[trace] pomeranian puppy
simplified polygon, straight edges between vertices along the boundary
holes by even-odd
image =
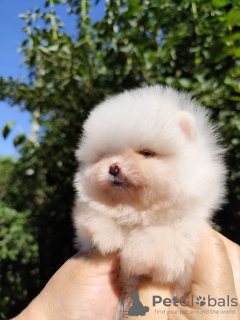
[[[77,197],[73,214],[77,237],[82,251],[89,251],[94,245],[103,255],[118,251],[123,284],[125,291],[134,290],[131,280],[143,275],[150,276],[155,282],[168,283],[174,285],[174,294],[178,296],[188,293],[191,281],[191,271],[201,232],[211,220],[213,213],[223,203],[226,171],[223,161],[223,151],[218,141],[219,139],[215,129],[209,122],[208,112],[203,108],[198,106],[188,95],[178,92],[171,88],[157,85],[124,92],[108,99],[93,109],[84,125],[84,130],[76,156],[80,165],[75,177],[75,186],[77,190]]]

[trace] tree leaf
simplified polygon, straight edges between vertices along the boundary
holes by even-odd
[[[54,52],[58,51],[59,47],[59,45],[57,44],[51,46],[50,47],[49,45],[48,50]]]
[[[15,147],[23,143],[26,139],[26,138],[25,134],[21,134],[15,137],[13,143],[14,141],[14,145]]]
[[[10,132],[13,126],[14,126],[16,122],[14,121],[8,121],[2,130],[2,134],[4,138],[5,139],[6,139]]]
[[[213,5],[217,7],[223,7],[227,5],[232,1],[229,0],[212,0]]]
[[[191,80],[190,79],[182,78],[178,80],[180,84],[183,88],[189,88],[191,85]]]
[[[236,8],[230,10],[227,16],[228,25],[231,27],[236,26],[240,26],[240,9]]]

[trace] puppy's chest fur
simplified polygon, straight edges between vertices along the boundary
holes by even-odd
[[[170,227],[177,223],[183,221],[182,216],[185,216],[187,211],[190,209],[182,207],[179,207],[179,202],[175,205],[168,206],[167,204],[158,204],[154,205],[150,208],[143,209],[141,208],[136,208],[129,206],[120,205],[115,207],[109,207],[94,201],[82,202],[79,198],[79,210],[83,210],[82,214],[91,216],[96,217],[103,217],[103,219],[111,219],[117,225],[121,228],[124,233],[130,233],[135,229],[142,230],[147,227],[154,226],[162,226]],[[183,215],[181,211],[185,211]]]
[[[78,234],[80,241],[88,250],[93,246],[97,247],[102,254],[106,254],[117,251],[120,258],[120,262],[122,275],[127,278],[133,278],[145,275],[150,276],[154,281],[175,284],[175,294],[179,295],[187,293],[191,279],[191,268],[196,251],[200,232],[204,229],[206,222],[193,220],[190,218],[181,218],[180,213],[173,215],[173,211],[164,214],[157,212],[138,212],[134,211],[123,214],[122,211],[100,207],[98,208],[93,204],[78,202],[78,206],[75,207],[79,225]],[[141,223],[141,215],[144,214],[143,219],[144,223]],[[148,213],[148,219],[145,217]],[[80,209],[81,215],[78,214]]]

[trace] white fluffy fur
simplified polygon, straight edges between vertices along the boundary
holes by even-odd
[[[125,279],[146,275],[151,276],[154,281],[173,284],[177,295],[187,293],[191,279],[191,270],[200,235],[206,224],[209,223],[214,211],[222,204],[224,196],[225,168],[222,159],[222,152],[215,129],[209,123],[209,118],[206,110],[195,103],[190,97],[171,88],[157,85],[124,92],[104,101],[91,112],[84,126],[84,132],[76,156],[81,165],[75,177],[75,184],[78,194],[73,215],[77,236],[82,250],[87,251],[94,245],[104,254],[117,251],[121,260],[121,270]],[[122,188],[115,187],[112,183],[115,178],[110,175],[109,168],[112,163],[121,164],[120,180],[128,183]],[[150,151],[157,154],[152,157],[144,157],[140,151]]]

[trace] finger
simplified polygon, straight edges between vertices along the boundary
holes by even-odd
[[[228,258],[226,247],[224,243],[219,236],[213,229],[209,227],[203,234],[199,245],[199,249],[197,254],[193,268],[192,279],[193,280],[192,287],[192,292],[194,295],[213,294],[221,296],[227,294],[236,296],[232,267],[230,262]]]
[[[161,307],[157,307],[159,300],[158,296],[162,298],[162,302],[165,298],[169,298],[172,296],[171,287],[167,285],[154,283],[148,278],[143,278],[141,281],[137,291],[139,293],[139,297],[141,304],[142,302],[143,307],[149,307],[149,311],[145,312],[144,320],[156,320],[154,319],[163,320],[167,320],[168,318],[168,311],[169,307],[164,306],[161,302]],[[135,320],[137,316],[129,316],[128,319],[131,320]],[[154,305],[155,302],[155,307]]]
[[[80,268],[82,273],[86,273],[90,276],[98,276],[106,274],[113,273],[118,270],[119,264],[119,258],[117,254],[118,253],[109,254],[104,256],[100,254],[97,250],[93,249],[88,254],[82,255],[78,253],[72,257],[72,258],[67,261],[68,264],[72,264],[73,268]]]
[[[220,234],[215,231],[217,233],[224,243],[225,244],[228,256],[231,263],[233,272],[235,287],[238,299],[240,302],[240,246],[237,244],[233,242],[224,236]]]
[[[227,249],[224,242],[217,232],[209,227],[205,231],[202,236],[199,246],[198,252],[195,258],[195,262],[193,267],[191,292],[189,294],[189,299],[187,300],[189,307],[180,305],[177,307],[172,306],[170,310],[173,313],[169,316],[169,320],[186,320],[184,319],[198,320],[200,316],[202,319],[209,319],[209,306],[206,304],[203,306],[197,305],[195,299],[200,296],[207,299],[208,295],[217,300],[220,298],[227,300],[227,295],[229,295],[230,299],[237,298],[234,283],[233,270],[227,253]],[[234,314],[225,315],[215,314],[211,315],[211,319],[226,320],[232,319],[230,320],[238,319],[239,314],[236,314],[236,307],[227,307]],[[214,307],[211,307],[210,309],[215,311],[219,310],[218,304]],[[193,297],[193,306],[192,303],[192,295]]]
[[[65,314],[70,310],[76,319],[95,319],[95,318],[107,320],[112,318],[117,307],[120,294],[120,286],[117,275],[118,261],[117,255],[110,255],[102,256],[97,252],[92,252],[87,255],[82,256],[77,254],[64,263],[64,264],[55,274],[50,280],[40,295],[41,300],[43,305],[46,305],[45,314],[51,310],[51,316],[49,319],[57,319],[58,317],[52,315],[54,313],[59,316],[60,311]],[[91,302],[91,307],[88,306]]]

